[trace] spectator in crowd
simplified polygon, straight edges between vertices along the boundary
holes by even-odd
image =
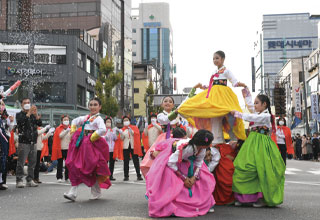
[[[37,158],[36,165],[34,171],[34,182],[38,184],[42,183],[39,178],[40,167],[40,163],[42,150],[44,146],[44,144],[53,133],[53,129],[52,132],[48,131],[48,130],[50,127],[50,125],[48,125],[43,128],[41,127],[38,128],[37,149]]]
[[[302,138],[302,159],[305,160],[307,159],[307,139],[306,135],[303,135]]]
[[[58,161],[56,178],[59,183],[61,183],[63,178],[63,160],[66,160],[69,146],[71,139],[72,135],[70,133],[70,125],[69,116],[67,115],[62,115],[61,118],[61,123],[57,128],[53,138],[52,151],[52,156],[51,158],[53,161],[56,160]],[[65,167],[65,173],[64,171],[65,177],[65,182],[69,182],[69,178],[68,171],[67,167]]]
[[[319,134],[315,133],[314,132],[312,140],[313,156],[314,161],[320,162],[319,161],[318,156],[320,148],[320,142],[318,136],[318,135]]]
[[[313,154],[312,143],[310,135],[307,135],[307,154],[306,159],[308,160],[312,160],[313,158]]]
[[[36,146],[38,134],[37,129],[40,126],[42,126],[42,122],[39,115],[37,111],[37,107],[35,105],[31,106],[29,98],[25,98],[21,101],[22,111],[16,115],[17,126],[19,134],[18,159],[17,163],[16,176],[16,188],[24,188],[23,180],[24,170],[24,165],[27,158],[28,160],[28,174],[26,178],[27,183],[26,186],[33,187],[39,186],[33,181],[34,177],[34,169],[36,164],[36,160],[37,152]]]
[[[295,139],[295,149],[296,159],[301,160],[302,148],[302,142],[301,137],[299,133],[297,133]]]

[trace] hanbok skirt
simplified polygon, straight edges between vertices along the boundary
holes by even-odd
[[[72,137],[71,141],[69,145],[68,154],[66,161],[66,165],[69,171],[69,178],[72,186],[76,186],[83,183],[89,187],[91,187],[98,181],[101,188],[108,189],[111,185],[109,178],[111,173],[108,167],[109,154],[109,150],[107,142],[104,138],[100,138],[96,141],[92,143],[90,140],[91,134],[87,136],[84,136],[79,147],[76,147],[76,143],[78,138],[80,134],[80,131],[76,131]]]
[[[155,146],[160,142],[166,139],[166,133],[161,133],[163,134],[160,134],[154,143],[149,149],[146,153],[143,159],[140,164],[140,170],[145,178],[153,162],[153,159],[150,158],[150,152],[155,151]]]
[[[149,215],[151,217],[165,217],[173,215],[180,217],[194,217],[206,214],[215,203],[214,199],[212,195],[215,185],[215,180],[213,176],[209,171],[204,162],[200,172],[200,178],[192,187],[192,197],[189,196],[189,190],[185,187],[183,182],[175,173],[172,169],[167,166],[167,163],[172,151],[172,144],[175,139],[169,139],[163,141],[158,144],[157,148],[161,148],[163,149],[159,155],[155,159],[146,177],[146,186],[147,190],[146,195],[148,199]],[[182,161],[178,166],[179,170],[187,176],[190,161]]]
[[[268,206],[275,206],[283,203],[285,175],[285,165],[277,146],[268,135],[257,133],[259,132],[250,132],[249,136],[242,146],[234,162],[235,171],[233,177],[233,186],[232,188],[235,193],[235,199],[243,203],[251,202],[255,202],[262,197]]]
[[[179,107],[178,112],[189,121],[192,125],[198,129],[212,130],[212,123],[209,119],[213,118],[226,116],[233,110],[237,111],[242,112],[238,99],[235,93],[228,86],[218,85],[214,85],[211,90],[207,99],[206,97],[209,90],[205,90],[191,98],[188,99]],[[224,127],[224,135],[226,139],[226,133],[229,133],[228,129],[232,127],[232,131],[237,138],[245,141],[246,137],[244,125],[242,119],[236,118],[234,124],[229,124]],[[229,122],[226,119],[225,122]]]
[[[213,195],[217,205],[224,205],[232,203],[234,200],[234,194],[232,190],[232,181],[234,170],[233,159],[232,161],[229,157],[228,159],[228,155],[234,158],[236,157],[235,149],[232,149],[231,145],[227,144],[219,144],[215,146],[219,151],[221,156],[221,157],[218,164],[213,173],[216,180],[216,186]]]

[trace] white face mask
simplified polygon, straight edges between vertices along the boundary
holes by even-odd
[[[29,104],[25,104],[23,108],[26,110],[29,110],[31,107],[31,105]]]
[[[106,127],[109,128],[111,128],[111,123],[106,123]]]
[[[283,121],[279,121],[279,125],[282,125],[280,126],[284,125],[284,122]]]
[[[69,121],[63,121],[63,123],[66,127],[67,126],[69,125]]]
[[[157,119],[153,118],[152,117],[151,122],[156,123],[157,121]]]
[[[130,122],[129,121],[125,121],[123,124],[125,125],[123,126],[129,126],[130,124]]]

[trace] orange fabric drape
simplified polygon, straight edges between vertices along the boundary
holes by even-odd
[[[213,195],[217,205],[225,205],[230,203],[234,201],[234,194],[232,190],[232,185],[233,181],[232,179],[234,171],[234,167],[233,162],[229,157],[235,158],[236,154],[235,149],[232,148],[231,145],[227,144],[219,144],[215,146],[219,151],[221,156],[219,163],[213,172],[216,180],[216,184],[215,189],[213,193]]]
[[[280,128],[280,126],[278,126],[277,129],[281,129],[282,129],[285,136],[285,140],[287,149],[287,153],[290,154],[294,154],[294,150],[291,136],[291,132],[290,128],[289,128],[285,126],[283,126]],[[276,135],[275,133],[272,133],[271,137],[273,141],[277,144],[277,140]]]
[[[62,130],[63,132],[64,128],[64,125],[61,124],[61,125],[56,128],[53,138],[52,149],[52,154],[51,159],[52,161],[56,160],[60,158],[62,158],[61,144],[61,140],[59,136]]]
[[[124,160],[123,155],[123,142],[120,137],[120,135],[119,133],[117,140],[115,142],[113,157],[115,159]]]
[[[10,133],[11,135],[9,141],[9,152],[8,156],[10,156],[16,152],[16,150],[14,140],[14,133],[12,130]]]
[[[49,155],[48,140],[47,138],[46,140],[44,140],[42,141],[43,145],[42,152],[41,150],[40,162],[44,156],[48,156]]]
[[[139,128],[133,125],[129,125],[129,127],[133,130],[134,134],[134,148],[133,150],[134,154],[138,155],[139,156],[143,156],[141,146],[141,141]],[[114,158],[119,158],[117,159],[123,160],[124,159],[123,154],[123,142],[120,137],[120,134],[119,136],[115,143],[114,156]],[[128,128],[124,127],[123,126],[122,131],[124,131]]]

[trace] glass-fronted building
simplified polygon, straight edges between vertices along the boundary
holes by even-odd
[[[160,73],[161,79],[160,79],[161,84],[159,93],[166,94],[173,94],[173,67],[172,32],[169,16],[169,3],[144,3],[139,5],[139,9],[133,9],[134,11],[138,11],[138,15],[133,16],[133,59],[134,63],[152,63]]]
[[[124,72],[124,82],[120,84],[114,89],[113,94],[118,100],[119,104],[124,104],[124,112],[127,113],[133,111],[132,94],[132,39],[131,0],[76,0],[72,1],[52,0],[48,1],[38,0],[0,0],[1,9],[0,12],[0,30],[12,31],[17,30],[21,30],[21,25],[28,27],[33,31],[47,34],[51,33],[56,34],[72,34],[78,36],[85,31],[94,39],[93,43],[97,43],[98,53],[102,58],[107,55],[113,59],[115,72]],[[83,35],[79,37],[86,42],[87,36]],[[124,94],[121,93],[121,85],[124,85]],[[85,63],[90,63],[85,57]],[[31,13],[24,13],[25,9]],[[24,4],[26,8],[21,8]],[[79,57],[82,56],[80,51]],[[26,17],[25,14],[30,15]]]
[[[291,14],[267,14],[263,16],[261,35],[261,40],[259,35],[257,35],[258,40],[255,44],[256,55],[255,64],[256,69],[260,68],[258,73],[255,74],[260,78],[255,79],[260,87],[259,90],[268,94],[273,100],[273,91],[275,83],[278,79],[277,74],[289,58],[297,58],[309,55],[314,49],[318,47],[318,34],[317,25],[320,20],[320,16],[315,15],[311,15],[308,13],[295,13]],[[261,83],[261,75],[262,77],[262,86]],[[262,59],[258,56],[262,55]],[[258,53],[259,50],[262,53]]]

